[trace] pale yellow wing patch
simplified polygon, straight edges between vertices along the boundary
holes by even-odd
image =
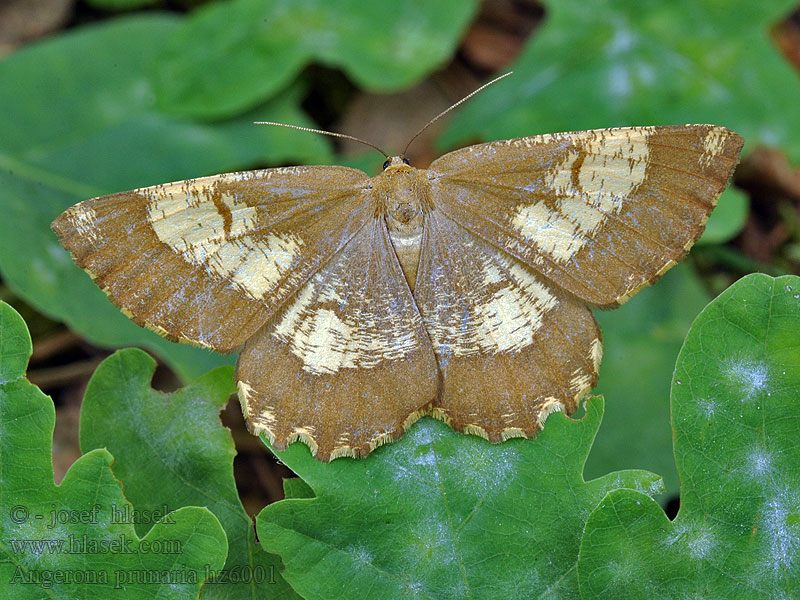
[[[301,220],[310,212],[311,205],[319,206],[326,201],[363,196],[361,204],[368,195],[368,186],[363,175],[341,168],[350,180],[340,182],[341,189],[315,189],[311,180],[319,168],[292,167],[280,169],[236,173],[136,190],[146,199],[148,217],[158,238],[193,265],[205,269],[214,277],[223,279],[253,299],[264,300],[280,286],[297,287],[308,275],[299,265],[319,248],[306,248]],[[316,193],[316,197],[309,197],[301,185]],[[348,201],[351,211],[359,205]]]
[[[435,348],[446,348],[456,356],[480,355],[522,350],[533,343],[536,333],[543,324],[543,316],[558,305],[556,298],[543,280],[511,256],[501,252],[487,252],[485,243],[473,236],[463,236],[458,250],[469,256],[472,262],[468,265],[469,285],[457,284],[451,279],[452,273],[445,267],[438,268],[433,265],[427,275],[431,278],[425,291],[433,294],[436,301],[426,304],[426,326]],[[444,217],[434,214],[427,221],[434,228],[430,235],[434,235],[443,230],[441,223]]]
[[[587,137],[567,152],[567,156],[542,174],[543,186],[553,190],[557,198],[581,198],[582,202],[563,201],[553,203],[521,201],[514,206],[510,224],[527,240],[544,253],[563,263],[568,261],[593,238],[596,231],[609,219],[620,213],[626,198],[644,182],[649,150],[646,142],[652,128],[637,128],[636,134],[625,137],[602,131],[595,137]],[[530,191],[537,192],[532,182]]]
[[[378,314],[376,308],[388,309],[388,306],[377,307],[371,298],[353,298],[346,281],[332,281],[323,274],[317,274],[299,293],[288,309],[276,323],[273,336],[288,346],[293,354],[302,361],[304,370],[314,374],[332,374],[344,368],[372,368],[384,361],[402,359],[419,348],[414,332],[422,324],[417,314],[404,315],[393,312]],[[343,298],[347,298],[346,311]]]
[[[213,195],[207,186],[175,186],[171,188],[164,186],[147,204],[148,217],[158,238],[193,265],[205,268],[212,274],[228,280],[253,299],[260,299],[270,293],[287,274],[301,253],[304,240],[295,232],[261,233],[264,228],[258,217],[258,207],[249,205],[230,194]],[[145,189],[141,194],[149,196]],[[216,181],[225,181],[224,176]]]

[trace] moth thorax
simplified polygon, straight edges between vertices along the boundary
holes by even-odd
[[[420,177],[420,171],[404,165],[397,167],[391,167],[380,176],[380,193],[382,193],[384,206],[384,216],[393,246],[409,286],[413,291],[420,258],[423,224],[423,204],[426,194],[427,181]]]
[[[393,223],[400,225],[421,224],[423,199],[426,195],[426,180],[420,178],[420,171],[403,165],[402,167],[391,167],[380,176],[379,192],[382,195],[387,217],[391,227]]]
[[[412,201],[397,201],[389,200],[387,207],[387,222],[390,228],[403,228],[421,226],[422,222],[422,210],[420,204]]]

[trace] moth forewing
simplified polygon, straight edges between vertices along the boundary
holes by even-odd
[[[438,207],[453,220],[532,267],[559,286],[591,304],[606,307],[618,306],[644,285],[651,283],[684,256],[703,231],[706,221],[738,161],[742,137],[722,127],[710,125],[679,125],[675,126],[619,128],[543,135],[488,143],[456,150],[434,161],[429,169],[437,175],[431,180]]]
[[[116,305],[137,322],[170,339],[192,343],[229,353],[247,341],[296,291],[368,221],[371,198],[368,193],[369,178],[362,172],[342,166],[285,168],[233,173],[154,186],[85,201],[69,209],[51,225],[78,265],[87,270]]]

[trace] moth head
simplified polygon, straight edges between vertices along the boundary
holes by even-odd
[[[387,159],[383,164],[383,170],[385,171],[391,167],[406,167],[410,166],[410,163],[405,156],[394,156]]]

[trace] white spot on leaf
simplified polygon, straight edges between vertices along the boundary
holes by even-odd
[[[731,359],[727,361],[723,367],[723,371],[730,381],[739,388],[743,397],[743,401],[751,399],[755,395],[760,394],[767,386],[769,382],[769,375],[767,365],[762,362],[754,361],[747,361]]]

